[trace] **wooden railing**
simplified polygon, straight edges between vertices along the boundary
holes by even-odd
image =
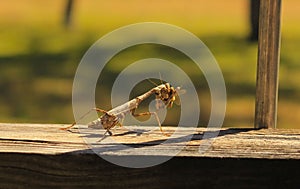
[[[120,167],[104,160],[93,152],[84,141],[81,133],[75,128],[71,132],[59,130],[67,125],[41,124],[0,124],[1,135],[0,140],[0,188],[121,188],[183,188],[190,187],[200,188],[258,188],[267,188],[278,187],[287,188],[298,187],[300,183],[299,177],[300,163],[300,130],[281,130],[265,129],[261,130],[245,129],[222,129],[219,134],[214,138],[203,139],[205,132],[215,132],[199,128],[195,131],[187,129],[181,132],[191,133],[193,136],[180,153],[165,163],[148,168],[136,169]],[[134,132],[126,133],[123,127],[114,131],[114,140],[140,149],[159,144],[167,138],[158,129],[149,134],[138,135]],[[99,147],[108,151],[110,157],[124,157],[149,156],[140,154],[126,153],[115,148],[111,150],[109,145],[104,144]],[[170,149],[184,145],[178,141],[171,144],[171,148],[163,145],[150,155],[152,158],[167,156]],[[211,146],[203,153],[199,153],[199,148],[206,140],[212,140]],[[176,129],[172,127],[164,127],[165,132],[170,133]]]

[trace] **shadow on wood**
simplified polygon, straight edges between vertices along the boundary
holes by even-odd
[[[300,184],[299,175],[300,165],[298,160],[276,160],[254,159],[211,158],[176,157],[164,164],[144,169],[133,169],[120,167],[109,163],[94,154],[78,154],[70,153],[54,155],[28,154],[22,153],[0,153],[0,188],[95,188],[193,188],[278,188],[297,188]]]

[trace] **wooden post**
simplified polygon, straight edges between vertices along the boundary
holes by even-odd
[[[258,57],[257,77],[256,96],[255,121],[255,128],[276,128],[277,114],[278,88],[278,72],[280,52],[281,24],[281,0],[261,0],[260,3],[259,32]]]
[[[64,23],[65,27],[69,27],[71,23],[71,17],[73,9],[74,4],[74,0],[67,0],[66,3],[66,5],[64,15]]]
[[[259,21],[259,16],[260,0],[249,0],[250,2],[250,9],[249,11],[250,15],[249,16],[250,18],[251,32],[249,36],[249,40],[257,42],[258,41]]]

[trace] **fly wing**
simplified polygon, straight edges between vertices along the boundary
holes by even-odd
[[[165,108],[165,105],[162,100],[158,99],[156,99],[156,104],[155,105],[157,110]]]
[[[174,103],[179,106],[181,105],[180,96],[181,95],[185,94],[186,92],[186,90],[185,89],[181,89],[181,87],[178,87],[175,89],[177,94],[175,99]]]

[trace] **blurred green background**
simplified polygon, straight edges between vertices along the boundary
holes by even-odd
[[[66,1],[60,0],[11,0],[9,1],[1,1],[0,8],[0,122],[63,123],[69,123],[73,122],[72,105],[72,83],[76,68],[85,52],[95,41],[105,34],[122,26],[139,22],[152,21],[170,23],[188,30],[198,36],[210,49],[215,56],[223,72],[226,84],[228,98],[226,116],[224,125],[231,127],[253,127],[254,113],[257,43],[246,41],[250,31],[249,18],[249,0],[192,0],[188,1],[180,0],[163,1],[155,0],[151,1],[135,0],[112,0],[108,1],[90,0],[76,0],[73,8],[71,24],[67,29],[64,25],[64,12]],[[300,64],[298,60],[300,47],[300,2],[296,0],[283,1],[282,20],[282,36],[279,95],[278,128],[300,128]],[[132,62],[146,56],[158,56],[178,63],[186,69],[193,80],[204,80],[201,75],[192,72],[190,61],[168,49],[160,49],[159,53],[153,46],[142,46],[138,48],[131,48],[111,61],[111,66],[107,66],[107,74],[112,77],[122,70],[123,62]],[[206,123],[209,117],[209,92],[206,86],[197,86],[201,105],[201,125]],[[102,103],[109,100],[108,96],[100,95],[96,102],[104,109],[109,108],[109,104]],[[107,77],[108,91],[111,80]]]

